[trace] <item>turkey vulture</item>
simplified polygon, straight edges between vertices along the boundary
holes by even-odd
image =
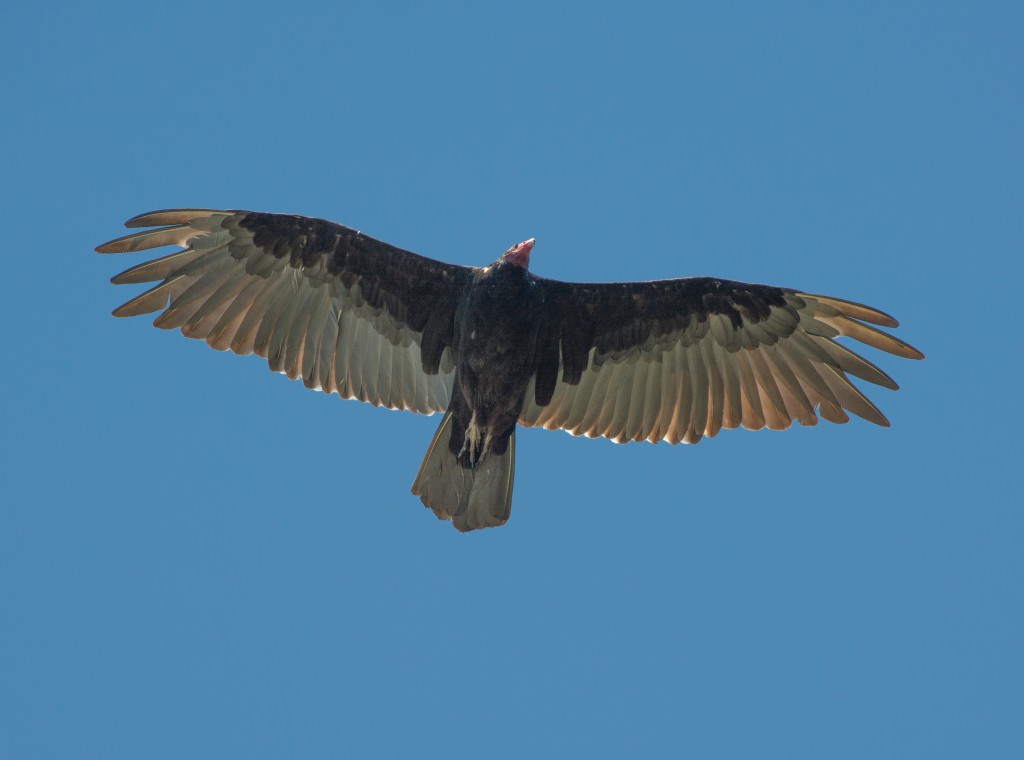
[[[725,428],[786,429],[793,423],[848,422],[847,410],[881,426],[890,423],[850,381],[848,374],[891,389],[899,387],[886,373],[833,339],[844,335],[900,357],[924,358],[916,349],[871,325],[898,327],[891,316],[858,303],[783,288],[704,277],[628,283],[567,283],[535,276],[527,270],[534,240],[517,243],[487,267],[468,267],[439,262],[378,241],[350,228],[321,219],[241,211],[181,209],[145,213],[126,222],[128,228],[151,227],[98,246],[99,253],[133,252],[172,244],[185,249],[131,267],[112,279],[113,284],[159,283],[113,311],[119,318],[161,311],[154,324],[206,342],[215,349],[266,357],[271,369],[303,380],[306,387],[395,409],[444,414],[411,488],[424,504],[461,531],[500,525],[510,517],[517,424],[621,441],[696,442]]]

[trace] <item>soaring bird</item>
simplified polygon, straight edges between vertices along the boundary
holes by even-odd
[[[923,359],[918,350],[872,325],[895,328],[898,321],[881,311],[850,301],[784,288],[703,277],[624,283],[568,283],[539,277],[528,271],[534,239],[513,245],[491,264],[476,268],[444,263],[383,243],[349,227],[316,218],[231,210],[179,209],[149,212],[128,220],[126,228],[148,227],[99,246],[98,253],[125,253],[172,245],[185,248],[127,269],[112,279],[113,284],[159,283],[113,311],[118,318],[161,311],[153,324],[204,341],[214,349],[265,356],[270,368],[315,389],[394,409],[443,414],[411,489],[426,506],[461,531],[501,525],[510,517],[517,424],[615,440],[696,443],[725,429],[787,429],[794,421],[809,426],[823,418],[834,423],[848,422],[847,411],[884,427],[889,421],[849,379],[849,375],[895,390],[899,386],[879,368],[834,340],[842,335],[903,358]]]

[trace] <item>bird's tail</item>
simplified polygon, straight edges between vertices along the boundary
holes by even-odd
[[[419,496],[424,505],[432,509],[439,519],[451,519],[455,528],[463,532],[481,528],[499,526],[505,523],[510,513],[514,474],[515,450],[515,431],[513,431],[505,452],[500,456],[488,451],[476,468],[470,469],[461,466],[449,446],[451,431],[451,411],[444,416],[431,442],[412,487],[412,493]]]

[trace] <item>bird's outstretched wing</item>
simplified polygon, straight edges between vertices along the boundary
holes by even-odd
[[[833,339],[843,335],[901,357],[920,359],[923,355],[912,347],[865,322],[892,328],[899,324],[889,315],[857,303],[775,287],[699,277],[655,282],[578,284],[536,278],[545,298],[545,318],[539,334],[536,369],[519,421],[523,425],[565,430],[575,435],[601,436],[621,442],[645,440],[694,443],[727,427],[786,429],[793,423],[816,425],[818,416],[838,424],[849,421],[846,410],[884,427],[888,420],[851,382],[847,374],[892,389],[899,387],[887,374]]]
[[[151,212],[128,220],[126,227],[158,227],[122,237],[97,247],[99,253],[133,252],[173,244],[186,249],[143,263],[112,278],[114,284],[159,282],[154,287],[114,310],[114,316],[131,316],[162,311],[153,324],[164,329],[180,328],[187,337],[202,339],[215,349],[264,356],[272,369],[303,380],[305,386],[387,407],[429,414],[447,409],[454,371],[451,349],[455,304],[471,278],[471,268],[442,263],[383,243],[342,225],[306,217],[238,211],[183,209]]]

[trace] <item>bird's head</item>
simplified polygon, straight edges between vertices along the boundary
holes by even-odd
[[[536,240],[532,238],[512,246],[503,254],[499,260],[500,263],[509,263],[528,270],[530,254]]]

